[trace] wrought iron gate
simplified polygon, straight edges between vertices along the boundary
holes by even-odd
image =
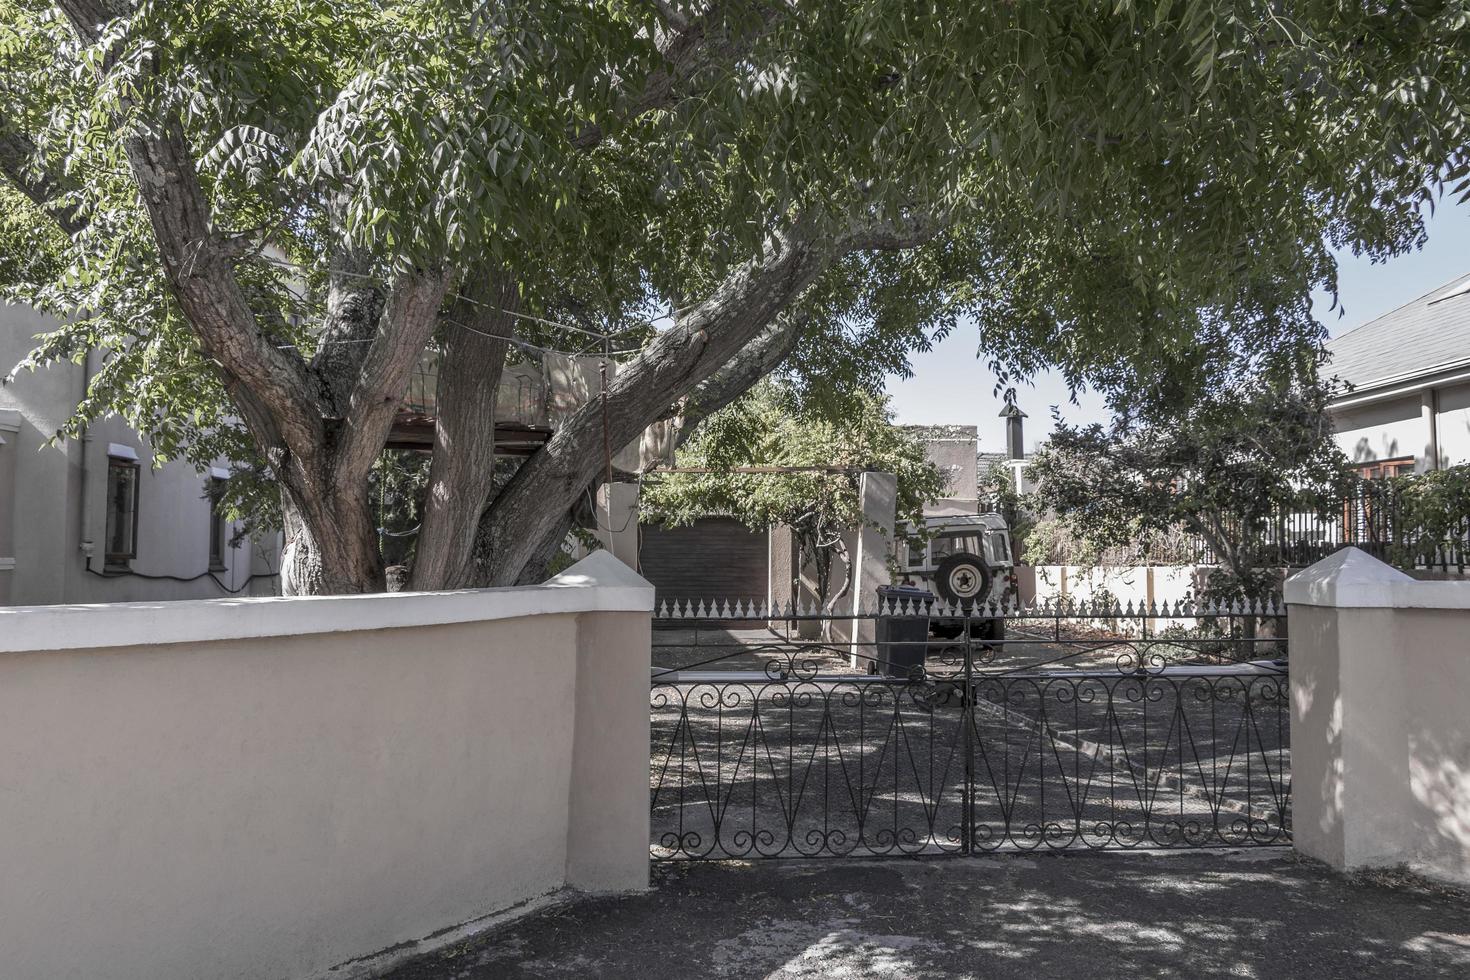
[[[887,608],[852,617],[756,606],[698,603],[660,609],[654,644],[651,795],[652,852],[656,860],[966,854],[1004,848],[1166,848],[1284,844],[1290,843],[1287,642],[1273,630],[1284,608],[1058,606],[1023,609]]]

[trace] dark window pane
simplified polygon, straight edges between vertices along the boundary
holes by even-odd
[[[224,488],[223,481],[211,478],[209,482],[209,499],[210,503],[209,522],[209,564],[212,569],[223,568],[227,534],[227,522],[221,508],[220,503]]]
[[[136,541],[138,506],[138,489],[139,467],[133,462],[121,460],[110,460],[108,470],[107,501],[106,560],[110,562],[124,562],[136,556]]]

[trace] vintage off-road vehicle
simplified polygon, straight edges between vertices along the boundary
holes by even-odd
[[[999,618],[981,618],[987,603],[1000,601],[1008,588],[1014,562],[1011,552],[1008,523],[999,513],[926,517],[922,534],[905,522],[898,527],[898,565],[902,584],[927,588],[949,605],[974,608],[976,617],[969,620],[972,638],[1003,641],[1004,622]],[[957,638],[964,629],[964,620],[938,617],[931,619],[931,632],[942,638]]]

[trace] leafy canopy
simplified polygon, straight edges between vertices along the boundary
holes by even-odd
[[[71,318],[41,345],[33,362],[108,352],[81,416],[120,412],[165,456],[251,458],[225,390],[170,294],[116,134],[145,130],[167,114],[179,118],[219,234],[247,242],[236,263],[263,333],[310,356],[325,312],[324,272],[347,249],[363,254],[374,277],[411,264],[510,268],[531,313],[622,327],[706,297],[768,238],[804,214],[833,236],[859,223],[929,220],[940,229],[926,248],[891,255],[860,250],[838,257],[795,311],[809,325],[792,363],[806,394],[841,401],[970,317],[981,325],[981,352],[1014,380],[1050,366],[1120,398],[1174,400],[1227,374],[1246,376],[1266,362],[1306,363],[1323,335],[1306,307],[1311,287],[1336,285],[1327,243],[1386,257],[1423,241],[1420,207],[1467,176],[1464,106],[1470,103],[1470,16],[1463,1],[1366,4],[1337,0],[1134,0],[1039,3],[636,3],[290,0],[141,3],[111,25],[99,45],[81,45],[54,9],[38,0],[0,0],[0,122],[33,138],[39,167],[62,175],[87,228],[70,241],[33,230],[0,265],[4,294]],[[569,343],[567,335],[525,324],[528,338]],[[46,253],[54,269],[12,259]]]

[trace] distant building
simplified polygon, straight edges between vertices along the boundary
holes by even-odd
[[[183,462],[151,467],[151,450],[143,438],[119,419],[107,418],[88,425],[85,439],[47,443],[73,414],[86,389],[93,363],[56,364],[0,388],[0,606],[221,597],[228,594],[271,594],[278,588],[279,535],[237,541],[236,528],[213,504],[218,482],[231,478],[227,461],[221,460],[204,475]],[[27,307],[0,304],[0,376],[34,347],[34,335],[56,329],[56,321]]]
[[[909,425],[902,427],[904,431],[923,442],[928,461],[935,465],[946,478],[945,494],[940,498],[926,503],[924,510],[926,516],[944,516],[977,513],[979,508],[977,459],[978,429],[972,425]]]
[[[1332,357],[1327,372],[1351,384],[1352,390],[1333,400],[1329,408],[1338,444],[1365,478],[1427,471],[1470,461],[1470,277],[1470,272],[1327,343]]]

